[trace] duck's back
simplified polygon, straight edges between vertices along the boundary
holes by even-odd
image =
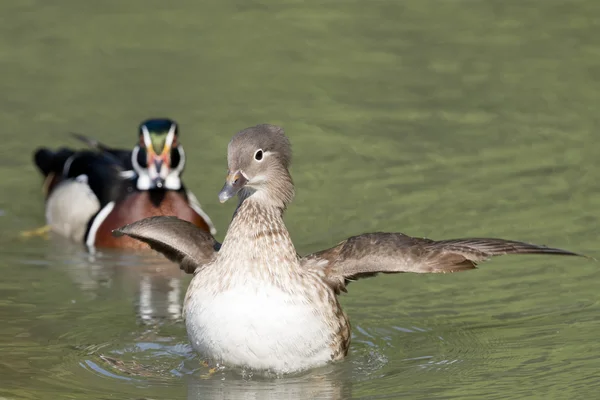
[[[53,231],[72,240],[82,242],[89,228],[89,222],[106,204],[115,200],[122,186],[128,184],[117,175],[123,169],[118,160],[106,154],[90,151],[76,151],[66,148],[55,151],[40,147],[34,154],[34,160],[36,165],[45,178],[43,190],[46,198],[46,206],[45,211],[46,221]]]

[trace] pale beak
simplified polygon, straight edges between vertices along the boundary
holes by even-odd
[[[166,176],[167,176],[170,170],[168,161],[169,153],[169,149],[167,148],[159,155],[150,150],[148,155],[149,157],[148,164],[150,176],[155,188],[162,188],[164,184]]]
[[[248,181],[242,172],[238,170],[234,173],[228,174],[226,181],[218,196],[221,203],[225,202],[236,195],[246,184]]]

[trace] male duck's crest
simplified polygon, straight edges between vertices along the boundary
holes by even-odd
[[[230,142],[228,148],[228,177],[219,197],[222,202],[238,194],[240,201],[222,245],[209,234],[180,219],[169,217],[148,218],[115,230],[114,235],[126,235],[146,243],[172,260],[180,263],[182,269],[195,274],[189,286],[184,307],[188,336],[194,348],[204,356],[221,363],[256,369],[268,369],[278,372],[292,372],[342,359],[347,353],[350,341],[350,324],[337,299],[351,281],[384,273],[446,273],[475,269],[478,264],[493,256],[513,254],[579,255],[570,251],[503,239],[485,238],[450,239],[440,241],[411,237],[401,233],[368,233],[348,238],[334,247],[301,257],[296,252],[283,220],[283,211],[292,199],[294,190],[288,169],[291,158],[291,149],[282,129],[271,125],[261,125],[240,131]]]
[[[146,120],[140,124],[138,142],[132,150],[113,149],[93,139],[77,134],[73,135],[89,145],[92,150],[73,150],[65,147],[56,151],[45,148],[38,149],[34,154],[35,163],[45,177],[44,190],[46,197],[46,221],[53,231],[77,241],[84,241],[89,247],[107,247],[140,248],[139,242],[129,239],[117,239],[110,234],[112,230],[126,223],[130,223],[150,216],[172,215],[191,222],[201,229],[214,233],[215,229],[209,217],[202,209],[195,196],[183,186],[181,177],[185,164],[185,153],[179,141],[179,129],[177,123],[170,119],[162,118]]]

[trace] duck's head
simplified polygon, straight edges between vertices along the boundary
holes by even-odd
[[[250,197],[265,204],[274,205],[284,209],[292,200],[294,196],[294,186],[288,170],[291,160],[291,145],[282,128],[274,125],[262,124],[242,130],[233,137],[228,146],[228,173],[225,184],[219,194],[219,200],[223,203],[238,193],[241,201]]]
[[[133,167],[138,176],[137,185],[138,190],[146,190],[160,188],[170,190],[178,190],[182,187],[181,176],[185,162],[185,155],[182,147],[179,143],[177,123],[170,119],[162,118],[160,119],[149,119],[141,123],[139,127],[139,141],[132,153],[132,161]]]

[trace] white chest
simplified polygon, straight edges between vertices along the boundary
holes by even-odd
[[[330,345],[333,326],[336,322],[327,307],[315,308],[314,301],[318,301],[318,289],[313,286],[305,290],[289,291],[252,276],[236,276],[232,281],[229,288],[223,291],[208,290],[207,285],[211,277],[200,274],[191,283],[185,308],[187,330],[190,341],[195,349],[203,356],[228,364],[249,367],[255,369],[268,369],[279,372],[291,372],[323,364],[331,360],[332,349]]]

